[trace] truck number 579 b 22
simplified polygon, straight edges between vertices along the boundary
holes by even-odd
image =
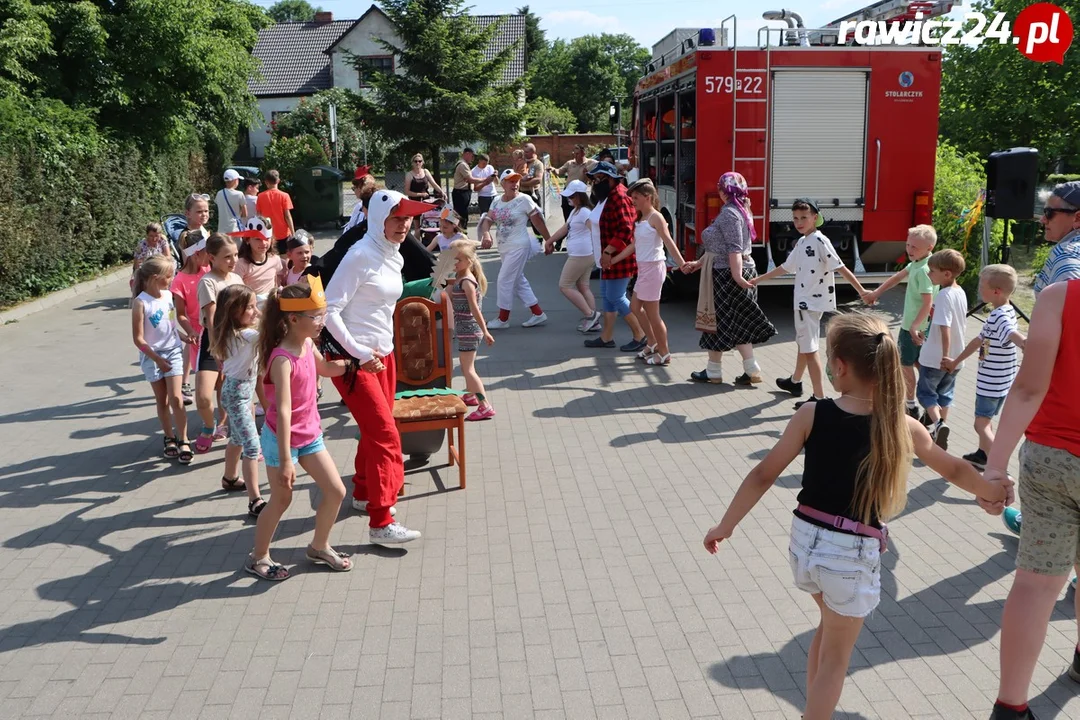
[[[764,91],[763,77],[759,75],[736,78],[729,76],[706,76],[704,80],[706,93],[731,93],[735,91],[750,94],[760,94]]]

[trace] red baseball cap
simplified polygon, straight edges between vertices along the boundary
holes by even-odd
[[[354,179],[358,180],[370,174],[371,166],[360,166],[356,168]]]

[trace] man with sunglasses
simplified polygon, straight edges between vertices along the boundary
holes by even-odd
[[[1047,261],[1034,282],[1034,290],[1037,294],[1050,285],[1066,280],[1080,278],[1080,181],[1070,181],[1056,186],[1042,211],[1040,222],[1044,227],[1044,235],[1047,241],[1056,243],[1049,256]]]

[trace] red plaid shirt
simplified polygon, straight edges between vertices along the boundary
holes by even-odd
[[[634,229],[637,218],[637,212],[623,184],[612,181],[612,187],[599,221],[599,226],[602,250],[613,248],[616,255],[621,252],[634,240]],[[618,279],[634,277],[637,270],[635,254],[631,254],[623,260],[606,269],[601,270],[601,279]]]

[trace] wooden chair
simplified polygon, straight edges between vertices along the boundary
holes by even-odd
[[[451,334],[445,307],[420,297],[410,297],[397,302],[394,313],[394,349],[398,382],[421,389],[450,389],[452,385]],[[459,394],[437,394],[408,396],[409,391],[403,391],[395,401],[393,413],[398,430],[402,435],[412,432],[446,429],[449,449],[449,464],[458,466],[460,488],[466,487],[464,420],[468,408]],[[454,429],[457,429],[457,446],[454,440]]]

